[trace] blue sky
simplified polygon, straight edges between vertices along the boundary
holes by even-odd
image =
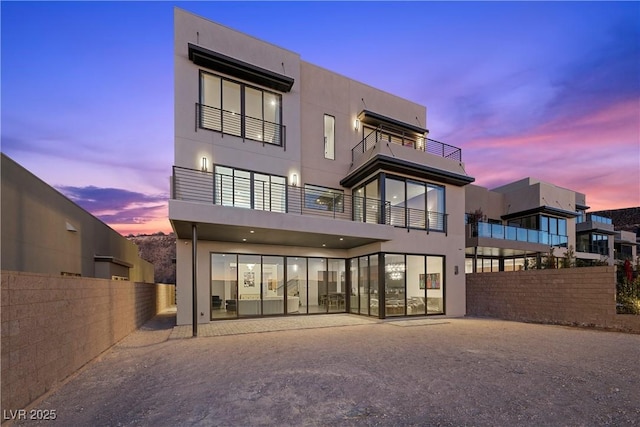
[[[429,137],[462,148],[467,172],[476,178],[476,184],[493,187],[530,175],[586,194],[593,209],[640,206],[640,3],[636,2],[445,2],[332,2],[298,3],[201,2],[185,3],[159,2],[1,2],[2,151],[123,233],[170,231],[166,207],[173,154],[173,9],[174,5],[301,54],[302,59],[427,106]]]

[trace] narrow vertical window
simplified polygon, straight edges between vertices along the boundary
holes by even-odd
[[[335,159],[335,118],[332,116],[324,114],[324,154],[326,159]]]

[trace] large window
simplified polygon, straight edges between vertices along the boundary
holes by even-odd
[[[222,166],[215,166],[214,204],[277,212],[286,212],[286,177],[264,174]]]
[[[353,193],[354,219],[356,221],[371,223],[379,223],[381,206],[378,182],[377,178],[364,185],[355,189]]]
[[[324,114],[324,155],[326,159],[335,159],[335,118],[332,116]]]
[[[349,272],[346,268],[346,260],[341,258],[309,257],[288,257],[273,255],[218,253],[211,253],[211,319],[218,319],[270,315],[328,313],[344,313],[350,304],[350,312],[377,317],[380,313],[387,317],[394,316],[436,314],[444,313],[444,257],[434,255],[374,254],[351,259]],[[383,292],[382,304],[379,291]]]
[[[543,243],[555,246],[566,246],[567,242],[567,230],[566,219],[540,215],[540,230],[544,232],[542,236]]]
[[[532,215],[525,217],[512,219],[507,222],[509,226],[519,227],[528,229],[541,231],[539,238],[539,243],[555,246],[566,246],[568,242],[567,231],[567,220],[564,218],[560,218],[543,215]]]
[[[304,207],[308,209],[312,209],[333,212],[344,212],[344,192],[341,190],[307,184],[304,185]]]
[[[354,220],[358,221],[389,224],[400,227],[406,227],[441,231],[445,231],[446,227],[445,200],[445,186],[416,181],[397,177],[385,176],[382,196],[380,193],[378,183],[382,178],[378,177],[367,184],[354,189]],[[384,208],[382,212],[385,221],[380,221],[380,198],[384,199]]]
[[[405,315],[405,305],[406,301],[405,297],[406,281],[405,283],[406,271],[405,255],[385,254],[385,312],[386,316],[401,316]]]
[[[273,315],[345,312],[347,285],[345,267],[346,259],[290,257],[250,254],[211,253],[211,319],[264,316]]]
[[[287,278],[286,285],[288,298],[288,302],[290,299],[294,304],[298,303],[298,311],[294,311],[290,306],[287,311],[292,314],[304,314],[308,313],[308,308],[309,304],[307,288],[307,258],[301,257],[287,257]]]
[[[200,84],[199,127],[262,142],[278,145],[282,145],[281,106],[281,95],[231,80],[205,72],[200,73]]]

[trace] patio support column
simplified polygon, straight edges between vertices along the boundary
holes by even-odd
[[[386,318],[386,302],[385,287],[386,283],[385,266],[385,253],[380,253],[376,256],[378,256],[378,308],[379,312],[378,314],[378,318],[382,319]]]
[[[477,245],[474,249],[473,263],[472,270],[473,273],[477,273],[477,252],[478,250]]]
[[[197,338],[198,332],[198,325],[197,306],[198,308],[197,299],[197,226],[194,222],[192,225],[192,336]]]

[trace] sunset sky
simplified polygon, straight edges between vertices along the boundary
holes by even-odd
[[[123,234],[170,232],[167,209],[173,150],[173,6],[181,8],[301,54],[302,59],[427,106],[429,137],[461,148],[467,172],[476,178],[476,184],[491,188],[529,176],[587,194],[587,203],[594,210],[640,206],[640,2],[444,2],[350,2],[284,3],[214,2],[175,3],[169,2],[1,2],[1,151]]]

